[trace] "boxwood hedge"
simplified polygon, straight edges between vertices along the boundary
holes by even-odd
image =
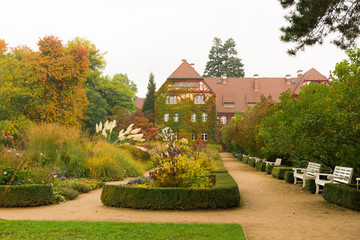
[[[356,210],[360,210],[360,190],[357,190],[355,184],[346,185],[344,184],[325,184],[322,194],[325,200],[332,203],[348,208]]]
[[[255,168],[263,172],[265,171],[266,163],[264,162],[259,161],[259,163],[258,161],[255,165]]]
[[[284,174],[284,178],[285,182],[290,183],[294,183],[294,172],[292,171],[286,171]]]
[[[266,165],[265,169],[266,173],[270,175],[271,173],[272,175],[272,171],[274,167],[287,167],[283,165],[276,165],[278,166],[272,165]]]
[[[272,177],[280,179],[284,179],[284,175],[286,171],[291,171],[292,169],[292,167],[281,167],[275,166],[272,170]]]
[[[0,185],[0,207],[30,207],[42,205],[53,204],[53,193],[51,185],[33,184],[30,185],[9,185],[11,186]]]
[[[253,166],[251,167],[255,167],[255,159],[252,159],[252,158],[248,160],[248,165]]]
[[[316,192],[316,188],[315,179],[306,179],[305,186],[305,188],[313,194]]]
[[[166,188],[157,188],[135,187],[120,185],[105,185],[102,191],[101,200],[104,205],[116,207],[151,209],[177,209],[181,210],[215,208],[226,208],[238,206],[240,201],[240,195],[237,184],[231,176],[227,173],[215,173],[216,179],[215,187],[207,189]]]

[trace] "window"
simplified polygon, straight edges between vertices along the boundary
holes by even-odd
[[[191,117],[191,121],[194,122],[196,122],[196,114],[194,112]]]
[[[197,134],[194,132],[192,135],[192,139],[193,141],[197,140]]]
[[[167,122],[168,122],[169,118],[169,114],[166,113],[164,116],[164,121]]]
[[[207,141],[208,137],[208,134],[206,133],[201,133],[201,140],[206,141]]]
[[[226,124],[227,123],[227,119],[226,116],[221,116],[220,120],[221,124]]]
[[[234,107],[234,103],[226,103],[225,102],[224,107]]]
[[[179,121],[179,115],[180,114],[176,113],[174,115],[174,121],[177,122]]]
[[[197,82],[195,83],[196,87],[199,87],[199,82]]]
[[[202,95],[197,95],[196,97],[195,95],[194,102],[196,104],[204,104],[205,103],[204,100],[204,96]]]
[[[174,139],[177,140],[179,140],[179,134],[177,133],[174,134]]]
[[[179,82],[179,87],[182,87],[183,86],[183,82]]]
[[[207,120],[207,113],[203,113],[202,116],[202,122],[206,122]]]
[[[193,82],[191,82],[191,87],[194,87],[195,85],[195,83]]]
[[[171,97],[171,95],[167,95],[166,100],[166,104],[176,104],[177,102],[177,96],[176,95],[172,95]]]

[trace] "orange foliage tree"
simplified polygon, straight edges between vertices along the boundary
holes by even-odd
[[[63,46],[61,40],[54,36],[46,36],[38,42],[39,51],[32,53],[29,61],[32,66],[37,89],[35,96],[36,101],[32,105],[31,110],[27,114],[32,121],[39,122],[57,122],[64,125],[79,127],[83,123],[84,117],[84,109],[88,103],[83,85],[90,63],[87,57],[87,50],[82,46],[78,44],[74,44],[67,46]]]

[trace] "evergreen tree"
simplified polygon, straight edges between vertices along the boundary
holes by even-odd
[[[206,65],[203,77],[219,77],[223,74],[225,74],[229,77],[243,77],[244,73],[243,64],[241,63],[241,59],[237,57],[238,53],[235,48],[236,44],[234,40],[230,37],[223,45],[221,39],[215,37],[213,41],[213,45],[210,50],[209,55],[209,60]]]
[[[332,33],[337,33],[337,35],[332,34],[333,38],[332,43],[344,50],[355,45],[355,41],[360,33],[360,0],[279,0],[284,9],[289,9],[289,13],[284,17],[290,25],[286,27],[281,27],[282,34],[281,41],[294,43],[297,45],[292,49],[288,50],[289,55],[295,55],[298,50],[304,50],[304,46],[310,46],[316,44],[322,44],[324,38]]]
[[[154,95],[156,91],[156,84],[154,80],[154,74],[151,72],[149,76],[149,80],[147,88],[148,90],[146,95],[146,99],[145,100],[142,108],[142,112],[144,112],[149,111],[154,112],[154,103],[155,97]]]

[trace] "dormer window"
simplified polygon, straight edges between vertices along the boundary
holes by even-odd
[[[234,107],[234,103],[224,103],[224,107]]]
[[[166,104],[176,104],[177,102],[177,96],[175,95],[167,95],[166,100]]]

